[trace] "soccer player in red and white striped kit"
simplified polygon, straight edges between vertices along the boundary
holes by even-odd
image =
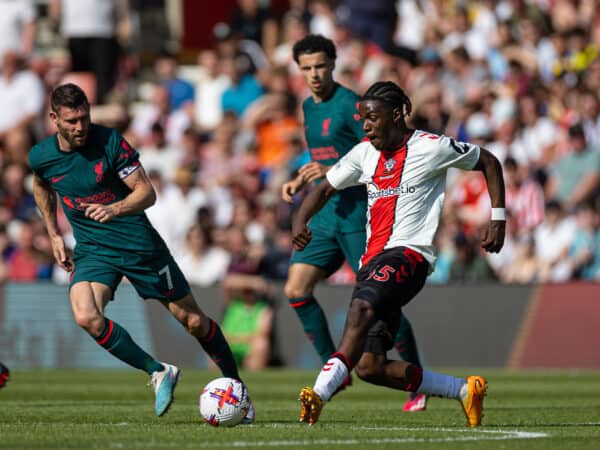
[[[386,353],[391,347],[402,309],[422,288],[435,263],[436,253],[433,243],[443,206],[447,168],[481,171],[485,177],[492,206],[491,219],[482,237],[481,245],[487,252],[499,252],[503,246],[505,234],[505,190],[501,166],[498,160],[486,149],[448,137],[408,128],[404,119],[411,111],[411,101],[400,87],[390,81],[373,83],[362,98],[359,109],[367,139],[358,144],[327,172],[326,179],[305,198],[293,222],[292,237],[295,249],[301,251],[312,238],[306,222],[339,190],[362,184],[366,185],[368,199],[367,222],[367,246],[362,258],[340,345],[321,370],[312,388],[306,387],[300,392],[301,410],[300,421],[316,424],[324,405],[354,368],[361,379],[374,384],[402,390],[455,399],[459,401],[467,419],[467,425],[473,427],[481,424],[484,397],[487,390],[487,380],[481,376],[455,377],[426,370],[404,361],[387,360]]]

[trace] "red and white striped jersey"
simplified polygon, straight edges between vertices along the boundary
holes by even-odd
[[[327,172],[327,178],[331,185],[338,190],[361,184],[366,184],[368,196],[367,223],[367,246],[361,260],[361,266],[366,264],[372,257],[384,250],[400,246],[409,247],[421,253],[434,266],[436,255],[433,243],[444,201],[447,168],[454,167],[467,170],[473,169],[479,158],[480,148],[470,143],[458,142],[449,137],[416,130],[401,147],[391,151],[378,151],[368,140],[358,144]]]

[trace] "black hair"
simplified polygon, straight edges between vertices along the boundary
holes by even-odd
[[[403,90],[396,84],[390,81],[386,81],[382,82],[377,82],[370,86],[362,97],[362,101],[369,100],[377,100],[385,103],[393,108],[400,108],[403,114],[410,115],[412,108],[412,104],[409,98]]]
[[[296,63],[299,63],[299,59],[300,55],[324,52],[330,60],[335,60],[337,56],[334,43],[329,39],[321,35],[311,34],[296,42],[293,47],[293,57]]]
[[[59,86],[54,89],[51,94],[50,99],[51,108],[53,112],[58,113],[61,107],[66,107],[72,109],[78,109],[82,107],[89,108],[89,102],[83,90],[78,86],[72,83],[68,83]]]
[[[514,157],[510,156],[508,156],[504,161],[504,167],[507,169],[516,170],[518,167],[518,163]]]
[[[574,137],[583,137],[585,136],[585,132],[584,128],[582,124],[578,122],[574,124],[569,127],[568,132],[569,136]]]

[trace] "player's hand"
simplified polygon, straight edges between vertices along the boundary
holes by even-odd
[[[293,197],[296,193],[300,191],[305,184],[303,178],[300,176],[289,182],[284,183],[282,187],[281,196],[284,201],[290,204],[293,204]]]
[[[300,251],[304,249],[312,239],[312,234],[310,230],[306,225],[301,223],[299,224],[294,223],[292,227],[292,241],[294,249]]]
[[[72,258],[72,251],[65,247],[64,241],[61,236],[56,236],[51,239],[51,244],[54,258],[59,266],[66,271],[69,272],[73,271],[74,266]]]
[[[304,165],[299,169],[299,173],[302,177],[306,183],[310,183],[316,180],[324,177],[326,173],[329,169],[329,167],[313,161]]]
[[[113,205],[93,204],[83,202],[79,205],[85,209],[85,216],[93,220],[101,223],[105,223],[111,220],[118,215]]]
[[[505,237],[505,221],[490,221],[489,225],[484,231],[482,239],[482,246],[487,252],[494,253],[498,253],[502,248],[504,243]]]

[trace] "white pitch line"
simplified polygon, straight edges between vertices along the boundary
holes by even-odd
[[[466,428],[462,429],[458,428],[430,427],[372,427],[364,426],[355,428],[368,431],[424,431],[459,433],[475,433],[500,434],[531,433],[517,430],[487,429],[478,428],[472,429]],[[530,432],[534,434],[544,434],[546,433]]]
[[[548,437],[547,433],[539,432],[535,432],[491,430],[478,430],[470,436],[462,436],[438,438],[389,438],[355,439],[343,439],[339,440],[333,439],[301,440],[293,441],[289,440],[283,441],[235,441],[228,443],[218,443],[206,445],[206,447],[223,446],[223,445],[237,448],[242,447],[273,447],[286,446],[345,445],[372,444],[418,443],[454,442],[473,441],[489,441],[519,439],[536,439]],[[499,434],[495,436],[476,435],[475,433]],[[431,431],[458,431],[456,430],[434,429]]]
[[[435,431],[444,432],[467,433],[468,435],[449,437],[431,438],[394,437],[386,438],[344,439],[287,440],[269,441],[243,441],[194,443],[189,445],[172,444],[181,448],[236,448],[269,447],[312,446],[325,446],[379,444],[426,443],[437,443],[479,441],[492,441],[522,439],[536,439],[549,437],[549,434],[542,432],[531,432],[515,430],[466,430],[443,428],[420,428],[398,427],[387,428],[371,427],[357,427],[358,429],[396,431]],[[164,447],[165,445],[158,442],[139,444],[144,447]],[[113,443],[112,447],[119,448],[124,444],[118,443]]]

